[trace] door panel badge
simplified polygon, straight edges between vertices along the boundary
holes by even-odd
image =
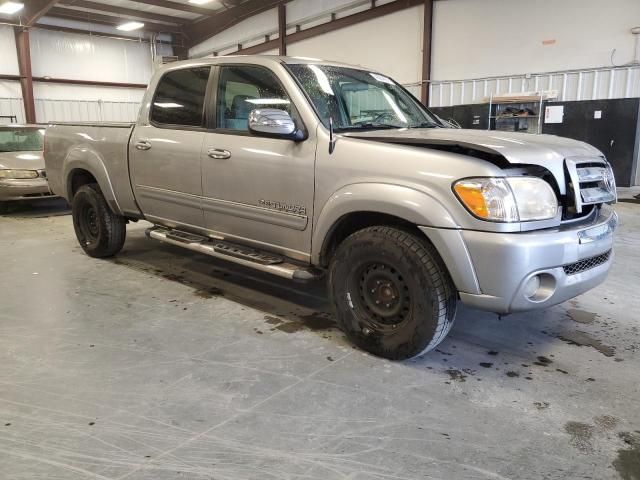
[[[259,206],[265,208],[282,212],[287,213],[305,216],[307,212],[306,207],[298,205],[288,204],[283,202],[261,199],[259,201]]]

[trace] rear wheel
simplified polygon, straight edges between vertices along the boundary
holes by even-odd
[[[102,258],[112,256],[121,250],[125,240],[126,232],[126,219],[112,212],[97,184],[86,184],[79,188],[72,201],[72,214],[74,227],[77,238],[84,251],[91,257]]]
[[[331,292],[339,323],[351,341],[361,348],[379,356],[397,360],[410,358],[433,349],[446,337],[454,321],[457,301],[455,289],[443,263],[434,247],[426,240],[400,229],[383,226],[374,226],[354,233],[341,243],[331,262],[329,279]]]

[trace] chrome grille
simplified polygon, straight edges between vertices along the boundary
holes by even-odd
[[[588,270],[596,267],[605,263],[609,260],[612,251],[610,250],[602,254],[595,256],[570,264],[563,266],[563,269],[566,275],[574,275]]]
[[[572,195],[573,205],[572,206],[577,214],[581,214],[586,206],[608,203],[615,203],[617,197],[615,179],[611,168],[605,160],[598,158],[593,159],[567,159],[566,163],[568,175],[568,194]]]

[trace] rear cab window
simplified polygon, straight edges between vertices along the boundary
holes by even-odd
[[[204,107],[211,66],[175,70],[168,72],[161,78],[157,86],[150,111],[150,122],[157,126],[204,127],[205,123]]]

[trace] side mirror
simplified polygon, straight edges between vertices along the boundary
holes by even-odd
[[[252,133],[263,136],[285,138],[289,138],[293,140],[301,140],[298,130],[294,121],[286,111],[278,109],[266,108],[252,110],[249,115],[248,120],[249,129]]]

